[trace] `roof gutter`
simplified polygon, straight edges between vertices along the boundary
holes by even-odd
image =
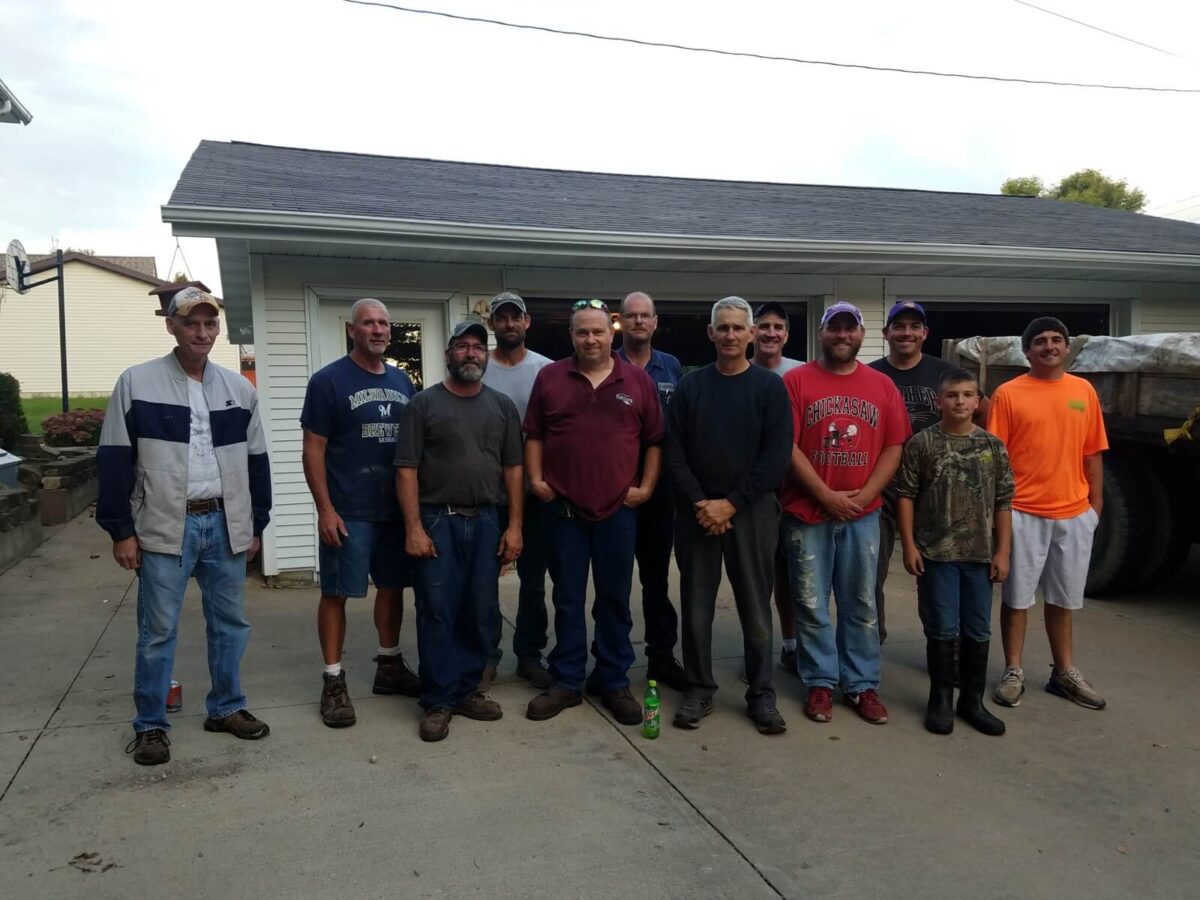
[[[476,248],[502,252],[535,251],[551,255],[595,255],[619,257],[700,258],[729,261],[772,260],[833,260],[914,261],[936,255],[940,260],[963,263],[986,262],[993,264],[1063,263],[1092,268],[1119,268],[1150,265],[1167,268],[1200,268],[1200,255],[1059,248],[889,242],[801,240],[674,234],[657,234],[482,225],[434,221],[187,206],[162,206],[162,221],[172,224],[174,235],[184,236],[279,240],[306,238],[328,242],[398,244],[438,249]]]

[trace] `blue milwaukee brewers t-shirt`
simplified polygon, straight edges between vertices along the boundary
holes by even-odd
[[[389,364],[379,375],[364,370],[347,355],[319,370],[309,381],[300,421],[304,428],[327,439],[326,470],[330,499],[341,518],[379,521],[401,518],[394,485],[393,457],[398,429],[415,389],[407,375]]]

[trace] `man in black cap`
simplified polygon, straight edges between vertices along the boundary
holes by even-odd
[[[949,362],[921,352],[929,333],[925,310],[920,304],[912,300],[900,300],[889,309],[883,331],[889,350],[886,356],[868,365],[886,375],[896,384],[905,403],[913,435],[940,421],[940,411],[937,404],[938,384],[944,372],[954,368]],[[880,537],[875,590],[880,642],[885,642],[887,635],[885,616],[885,584],[897,534],[896,506],[897,502],[896,486],[893,480],[884,490],[880,518]],[[981,396],[979,408],[974,418],[975,423],[982,427],[986,424],[988,402],[986,396]]]
[[[548,619],[545,596],[545,583],[547,572],[546,546],[541,526],[541,501],[526,490],[523,518],[523,551],[516,564],[520,585],[513,640],[513,652],[517,659],[516,674],[538,689],[547,689],[552,681],[541,654],[548,641]],[[552,360],[525,347],[526,333],[532,322],[523,297],[512,291],[503,291],[490,300],[488,323],[495,335],[496,347],[491,351],[482,383],[510,397],[523,421],[536,374]],[[501,657],[502,620],[497,607],[493,628],[493,646],[481,687],[486,690],[492,679]],[[503,523],[507,528],[508,506],[501,505]]]
[[[453,327],[445,355],[447,378],[413,397],[396,443],[397,487],[406,527],[405,551],[414,559],[422,717],[419,734],[423,741],[437,741],[447,737],[452,714],[489,722],[501,718],[501,707],[478,689],[491,648],[500,566],[520,557],[524,489],[520,424],[513,401],[481,383],[488,362],[487,331],[480,319],[467,319]],[[498,507],[506,495],[510,515],[503,530]]]
[[[783,305],[775,301],[769,301],[759,305],[753,312],[754,329],[752,333],[753,363],[775,373],[780,377],[804,363],[796,359],[785,357],[783,353],[789,338],[789,317]],[[781,533],[774,559],[774,600],[781,627],[780,667],[796,675],[797,665],[795,613],[789,589],[786,557]]]

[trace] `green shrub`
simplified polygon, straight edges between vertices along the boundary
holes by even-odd
[[[61,414],[48,417],[43,422],[44,443],[49,446],[95,446],[99,444],[100,434],[104,419],[104,411],[91,409],[87,410],[77,409]]]
[[[19,381],[9,373],[0,373],[0,447],[11,450],[15,445],[17,436],[29,431],[21,403]]]

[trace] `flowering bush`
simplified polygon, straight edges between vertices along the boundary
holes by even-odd
[[[45,443],[50,446],[98,446],[100,433],[104,418],[104,410],[87,410],[77,409],[61,414],[49,417],[44,420],[42,427]]]

